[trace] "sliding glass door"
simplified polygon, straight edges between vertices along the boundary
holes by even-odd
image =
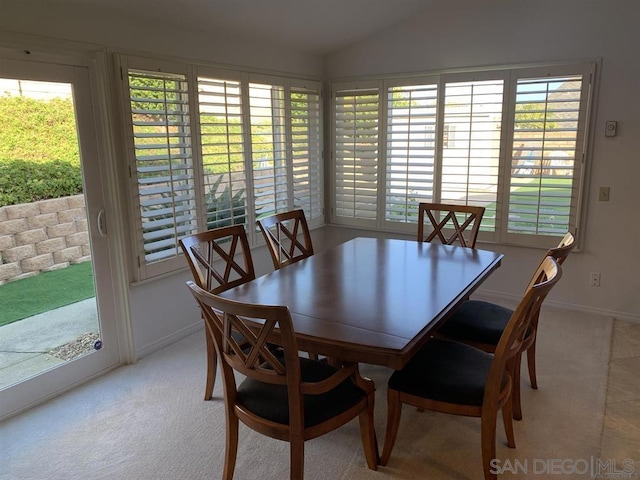
[[[0,305],[0,419],[63,391],[116,365],[119,360],[116,330],[112,272],[104,211],[103,182],[88,67],[3,59],[0,63],[0,123],[3,133],[0,137]]]

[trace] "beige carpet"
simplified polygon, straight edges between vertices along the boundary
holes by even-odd
[[[224,443],[224,420],[218,383],[215,392],[217,400],[202,402],[205,369],[203,333],[197,333],[143,359],[135,365],[124,367],[0,425],[0,478],[4,480],[191,479],[221,479]],[[506,459],[528,463],[529,473],[505,474],[500,478],[590,478],[590,475],[543,475],[533,473],[533,464],[553,459],[581,460],[599,456],[613,319],[546,308],[542,313],[539,340],[539,391],[528,388],[528,376],[523,372],[524,421],[516,423],[516,450],[505,447],[502,426],[498,428],[498,455],[502,463]],[[361,448],[357,421],[306,444],[305,479],[356,480],[379,479],[481,479],[479,420],[424,412],[405,407],[395,448],[389,464],[375,472],[367,469]],[[242,427],[235,480],[281,480],[289,478],[287,444],[260,435]],[[376,425],[380,443],[384,439],[386,408],[385,387],[390,370],[365,364],[361,371],[375,380],[378,387]]]

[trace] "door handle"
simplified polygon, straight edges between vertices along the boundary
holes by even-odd
[[[106,215],[105,211],[106,210],[102,209],[98,212],[97,216],[97,220],[96,223],[98,232],[101,237],[107,237]]]

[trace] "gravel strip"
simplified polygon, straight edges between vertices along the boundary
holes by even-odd
[[[49,355],[62,360],[71,360],[89,352],[93,350],[95,342],[99,339],[99,334],[95,333],[85,333],[77,338],[75,341],[65,344],[50,351]]]

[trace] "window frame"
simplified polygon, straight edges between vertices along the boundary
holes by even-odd
[[[255,227],[256,212],[255,207],[253,157],[251,135],[251,120],[249,98],[249,83],[261,83],[282,86],[284,94],[284,108],[282,129],[284,138],[284,157],[288,192],[286,210],[294,209],[293,196],[293,177],[291,103],[292,88],[304,88],[318,94],[318,100],[313,106],[319,110],[313,113],[319,120],[314,126],[319,148],[308,154],[318,156],[308,159],[318,173],[318,179],[312,180],[321,184],[311,195],[318,195],[313,201],[322,206],[307,218],[310,228],[316,228],[325,224],[324,201],[324,183],[322,85],[320,81],[222,68],[208,65],[195,64],[122,54],[113,54],[121,105],[124,156],[129,179],[130,253],[134,261],[132,269],[135,282],[139,282],[175,272],[186,267],[182,253],[178,247],[175,254],[161,260],[150,262],[145,258],[145,241],[142,236],[140,196],[136,166],[136,151],[133,140],[133,126],[129,80],[129,71],[140,71],[170,75],[176,74],[184,75],[187,86],[189,117],[189,138],[193,176],[192,188],[195,192],[196,224],[195,231],[206,231],[207,225],[205,195],[207,191],[205,183],[199,91],[199,78],[222,81],[239,82],[241,91],[243,161],[246,186],[245,219],[244,225],[252,248],[264,244],[264,240]],[[179,239],[179,234],[175,239],[176,247]]]
[[[504,80],[499,144],[495,231],[481,231],[478,238],[480,242],[541,248],[549,248],[557,243],[558,235],[520,234],[508,232],[507,213],[509,208],[512,152],[515,111],[515,95],[518,79],[536,76],[571,76],[582,75],[582,81],[574,163],[572,177],[572,191],[570,208],[569,229],[580,242],[582,230],[581,225],[585,216],[585,186],[588,179],[589,158],[593,139],[594,96],[597,91],[597,75],[600,65],[599,60],[582,60],[582,61],[491,67],[474,70],[469,69],[397,76],[382,76],[355,78],[331,82],[331,132],[331,138],[330,223],[358,228],[397,233],[415,234],[416,223],[396,224],[385,219],[385,204],[387,148],[388,87],[400,85],[424,85],[435,78],[438,86],[435,169],[437,173],[434,182],[434,201],[440,201],[441,174],[444,127],[445,87],[447,83],[492,80]],[[336,210],[336,96],[338,91],[363,88],[378,88],[379,98],[378,179],[377,216],[375,221],[366,222],[337,216]]]

